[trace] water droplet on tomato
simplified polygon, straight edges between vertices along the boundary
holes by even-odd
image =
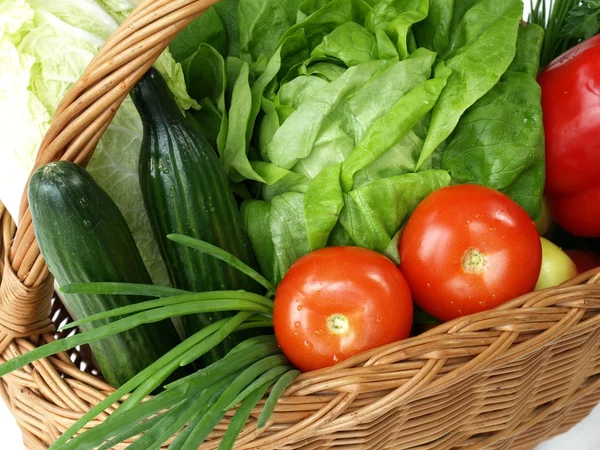
[[[299,328],[301,324],[299,323],[301,322],[295,322],[294,326],[296,327],[294,328]]]
[[[338,361],[338,358],[336,354],[334,354],[333,357],[333,361],[336,362]]]
[[[426,284],[427,288],[431,288],[431,283],[428,283]]]
[[[293,335],[294,337],[298,337],[298,332],[294,332]]]
[[[301,311],[303,309],[302,305],[298,305],[297,308],[298,311]]]
[[[315,331],[315,333],[319,336],[321,336],[323,334],[323,330],[318,329],[318,330]]]
[[[311,343],[305,340],[303,344],[307,349],[310,349],[314,346]]]

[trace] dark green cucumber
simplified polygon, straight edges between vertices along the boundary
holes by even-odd
[[[184,247],[167,239],[167,235],[177,233],[204,240],[229,252],[250,266],[257,267],[243,225],[241,216],[231,188],[214,148],[185,120],[163,78],[155,69],[151,69],[133,88],[132,97],[142,119],[144,132],[139,165],[139,175],[144,202],[161,253],[168,269],[171,281],[175,287],[196,292],[230,289],[241,289],[257,292],[261,289],[252,279],[219,260],[195,250]],[[225,312],[182,317],[183,325],[188,336],[215,321],[231,315]],[[239,334],[231,336],[200,360],[200,364],[207,365],[221,358],[246,336]]]
[[[151,283],[151,279],[146,269],[126,221],[117,207],[104,190],[100,187],[86,170],[73,163],[63,161],[48,164],[38,169],[31,179],[28,194],[36,237],[43,257],[59,285],[64,285],[76,282],[116,282]],[[100,371],[108,383],[114,386],[120,386],[178,344],[180,340],[171,319],[161,322],[139,326],[121,334],[106,338],[91,344],[91,349]],[[75,320],[91,315],[147,299],[135,296],[107,295],[76,295],[66,294],[64,305]],[[112,318],[80,326],[84,331],[108,323],[118,318]],[[183,370],[173,375],[172,379],[189,371]]]

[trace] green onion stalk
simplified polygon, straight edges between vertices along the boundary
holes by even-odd
[[[0,377],[46,357],[126,331],[140,325],[196,313],[232,311],[236,314],[218,321],[190,336],[95,405],[61,435],[48,450],[86,450],[90,448],[108,449],[119,443],[133,440],[129,447],[133,450],[159,449],[170,440],[169,450],[196,450],[229,410],[236,409],[218,450],[231,449],[256,405],[268,393],[268,397],[257,423],[258,428],[264,427],[272,415],[279,399],[299,373],[282,353],[273,333],[250,338],[237,345],[222,359],[192,374],[164,386],[158,394],[148,400],[148,396],[163,384],[168,377],[180,367],[191,364],[236,331],[272,327],[274,286],[260,274],[230,254],[208,243],[180,235],[170,235],[169,239],[222,260],[255,280],[267,289],[266,295],[240,291],[191,292],[161,286],[125,283],[79,283],[61,287],[64,294],[137,295],[154,299],[92,315],[62,326],[62,331],[109,318],[119,318],[108,324],[46,344],[0,365]],[[127,394],[130,394],[103,423],[76,436],[88,423]]]

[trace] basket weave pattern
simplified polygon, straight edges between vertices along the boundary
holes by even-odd
[[[244,449],[455,449],[531,449],[538,443],[575,425],[600,401],[600,270],[590,271],[560,287],[532,293],[490,311],[452,321],[416,337],[367,352],[328,369],[301,375],[282,397],[268,426],[258,432],[255,425],[262,404],[254,411],[235,448]],[[86,166],[95,147],[129,90],[181,30],[216,0],[146,0],[118,29],[63,100],[37,155],[36,168],[50,161],[69,160]],[[18,229],[0,203],[0,363],[45,343],[64,336],[55,333],[56,326],[70,319],[59,301],[53,298],[53,282],[36,243],[26,198],[24,194]],[[91,370],[90,355],[84,348],[42,360],[4,377],[0,383],[0,393],[17,418],[27,449],[44,450],[92,406],[114,391]],[[201,448],[215,449],[227,425],[226,418]],[[110,409],[89,425],[97,425],[110,413]]]

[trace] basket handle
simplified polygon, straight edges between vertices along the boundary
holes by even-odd
[[[40,147],[30,176],[41,166],[50,162],[62,160],[71,161],[86,167],[98,143],[120,106],[135,84],[153,64],[174,38],[190,23],[219,0],[144,0],[107,41],[90,63],[81,77],[71,88],[61,102]],[[15,239],[7,248],[0,292],[0,329],[12,336],[24,337],[52,331],[50,316],[50,300],[53,293],[53,279],[40,253],[34,233],[28,202],[26,185],[21,201],[20,218]]]

